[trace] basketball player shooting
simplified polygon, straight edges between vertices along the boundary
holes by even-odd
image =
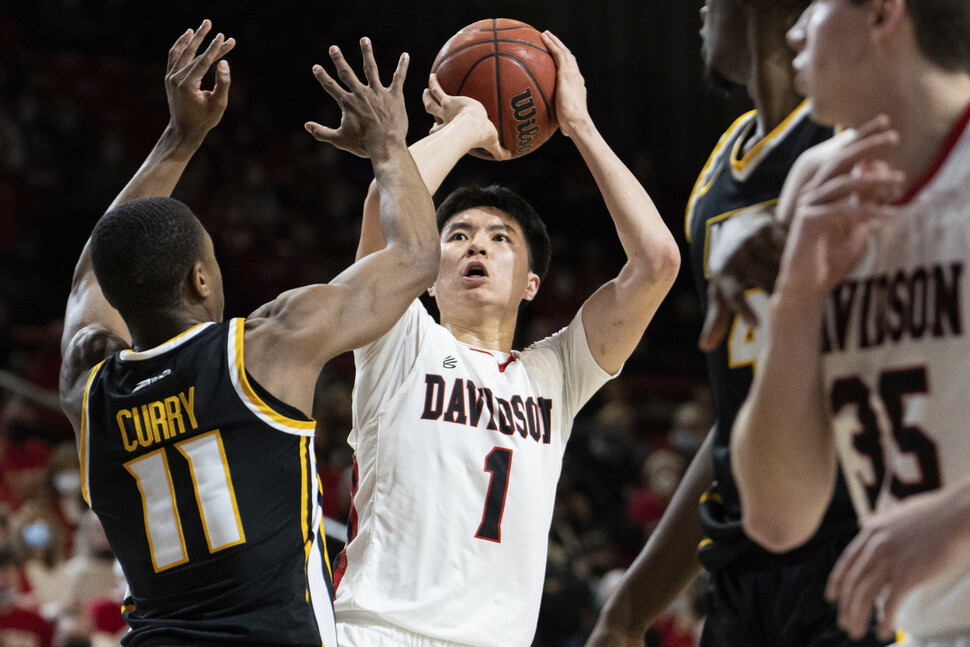
[[[214,89],[202,90],[203,75],[236,44],[219,34],[199,56],[195,54],[212,25],[206,20],[198,31],[187,30],[170,50],[165,84],[172,119],[146,161],[99,221],[77,266],[65,316],[60,380],[62,405],[78,436],[83,496],[99,517],[131,590],[122,609],[131,629],[121,641],[127,645],[336,645],[336,640],[313,445],[314,423],[308,418],[316,379],[327,359],[384,334],[436,275],[438,248],[431,198],[405,145],[407,122],[402,92],[408,57],[402,56],[389,87],[382,86],[369,40],[361,41],[367,83],[363,85],[335,47],[330,54],[346,90],[318,65],[313,73],[343,110],[340,128],[319,130],[317,137],[347,151],[370,157],[383,203],[379,225],[389,245],[326,283],[290,290],[243,319],[223,320],[223,286],[211,239],[187,206],[169,197],[191,157],[226,110],[230,78],[227,61],[218,62]]]
[[[350,540],[335,567],[337,634],[343,647],[378,645],[529,645],[534,635],[544,579],[549,528],[563,454],[575,413],[603,384],[620,371],[676,277],[680,262],[677,245],[644,189],[601,137],[587,111],[585,84],[573,54],[549,32],[542,36],[558,67],[556,108],[562,132],[576,144],[601,192],[627,257],[617,277],[597,289],[565,328],[519,352],[511,348],[520,305],[534,298],[549,263],[550,247],[544,224],[524,200],[502,187],[460,188],[443,201],[437,212],[442,251],[438,277],[430,291],[442,313],[437,324],[417,299],[387,335],[355,352],[356,375],[350,443],[355,451],[353,508],[350,517]],[[475,147],[499,154],[497,134],[482,105],[472,99],[446,95],[432,78],[424,103],[441,125],[410,148],[429,190],[434,191],[458,160]],[[374,224],[385,202],[372,191],[367,198],[358,258],[365,258],[385,246]]]

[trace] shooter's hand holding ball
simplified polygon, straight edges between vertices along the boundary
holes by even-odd
[[[512,153],[501,146],[496,128],[483,105],[477,100],[467,96],[445,94],[435,74],[430,74],[429,87],[424,90],[423,99],[425,109],[435,120],[435,124],[429,132],[434,134],[457,119],[463,119],[474,125],[474,129],[480,133],[480,138],[475,148],[479,150],[478,157],[485,151],[493,160],[502,161],[512,158]]]
[[[587,106],[585,81],[580,71],[575,57],[567,47],[554,35],[549,30],[542,33],[542,39],[556,63],[557,70],[555,111],[560,130],[568,137],[574,138],[578,128],[591,127],[592,123]]]

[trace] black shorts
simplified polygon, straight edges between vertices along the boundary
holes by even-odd
[[[709,586],[704,598],[707,615],[699,647],[880,647],[889,643],[876,639],[874,626],[863,640],[853,641],[836,626],[836,607],[825,601],[823,595],[827,578],[847,542],[842,539],[781,555],[763,554],[756,560],[740,560],[711,574]]]

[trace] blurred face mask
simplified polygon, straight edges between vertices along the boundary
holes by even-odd
[[[60,472],[54,476],[53,482],[56,489],[61,496],[67,496],[79,493],[81,486],[80,474],[76,472]]]
[[[48,523],[43,521],[36,521],[25,526],[22,533],[25,544],[32,549],[45,549],[51,546],[52,539],[52,534],[51,529]]]

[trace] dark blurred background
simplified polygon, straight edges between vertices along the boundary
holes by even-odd
[[[0,499],[14,528],[24,503],[39,497],[57,510],[49,457],[74,438],[61,415],[49,406],[57,384],[60,324],[74,263],[95,221],[135,171],[168,121],[163,79],[167,50],[180,34],[210,17],[215,29],[235,38],[229,107],[221,124],[211,133],[174,194],[192,207],[213,235],[227,288],[227,316],[243,316],[284,289],[329,279],[353,260],[363,199],[371,174],[369,163],[314,141],[301,127],[308,119],[335,126],[340,112],[309,72],[315,62],[330,66],[327,47],[337,43],[359,70],[358,37],[371,36],[386,81],[400,52],[409,51],[412,60],[405,90],[409,102],[410,142],[422,137],[432,124],[419,99],[437,50],[458,29],[481,18],[511,17],[557,33],[577,57],[588,87],[590,112],[605,137],[647,188],[683,249],[682,274],[619,378],[596,397],[579,416],[566,458],[552,534],[547,594],[536,645],[579,645],[606,591],[646,539],[675,483],[710,422],[703,358],[695,346],[701,320],[686,257],[682,218],[691,186],[722,131],[748,106],[744,97],[718,95],[706,87],[699,52],[699,0],[417,1],[306,2],[63,0],[5,1],[0,9],[0,370]],[[504,164],[464,158],[436,198],[459,184],[501,182],[521,194],[544,216],[554,240],[553,267],[534,304],[522,312],[519,348],[565,325],[585,298],[620,268],[622,253],[600,195],[572,143],[558,134],[538,151]],[[321,475],[334,494],[329,512],[337,520],[346,514],[349,411],[352,360],[342,355],[319,381],[317,405]],[[78,528],[80,512],[55,514],[66,537]],[[41,469],[48,486],[18,483],[18,471]],[[56,624],[73,602],[61,602],[46,618]]]

